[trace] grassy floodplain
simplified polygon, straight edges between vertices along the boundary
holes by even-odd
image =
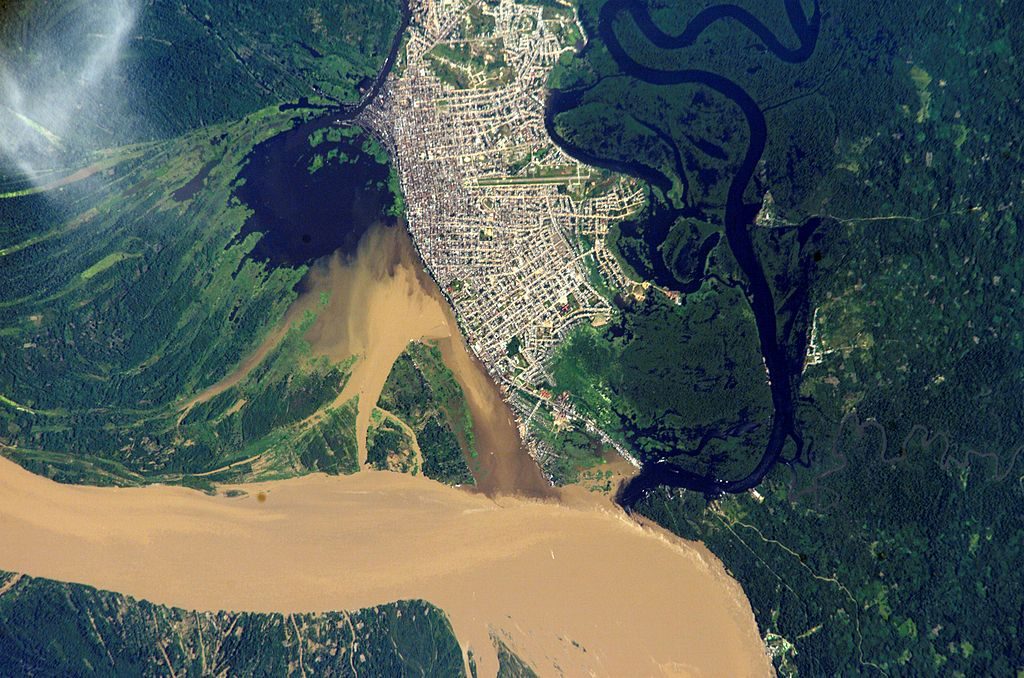
[[[206,128],[173,140],[150,142],[128,160],[62,188],[56,197],[45,193],[3,199],[0,208],[13,218],[5,221],[5,294],[0,306],[5,328],[2,368],[6,398],[22,407],[4,406],[6,453],[16,456],[16,448],[60,450],[74,457],[100,455],[146,476],[157,477],[212,469],[266,432],[242,424],[242,437],[211,446],[193,425],[200,412],[178,423],[180,402],[218,380],[263,339],[295,297],[294,287],[304,273],[303,269],[268,269],[245,256],[253,241],[229,244],[248,216],[248,209],[232,197],[232,181],[251,146],[293,125],[296,116],[269,107],[235,122]],[[296,330],[271,356],[265,369],[240,387],[234,400],[220,408],[208,405],[210,425],[235,426],[215,419],[242,398],[251,402],[233,415],[267,421],[257,399],[246,388],[270,392],[289,382],[296,409],[289,419],[327,399],[344,369],[314,361]],[[204,171],[202,190],[179,202],[174,192]],[[290,381],[285,373],[296,370],[307,377]],[[32,236],[30,227],[48,225],[46,232]],[[69,458],[66,471],[77,467]],[[31,242],[19,247],[19,237]]]

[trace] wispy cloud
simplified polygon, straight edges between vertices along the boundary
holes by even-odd
[[[59,163],[61,154],[70,148],[88,148],[90,140],[78,137],[81,127],[74,124],[86,101],[95,99],[101,87],[103,96],[116,97],[111,78],[136,18],[136,8],[131,0],[97,0],[82,13],[82,21],[68,21],[69,26],[59,36],[32,36],[31,59],[22,59],[17,67],[0,61],[0,153],[33,181],[40,181],[41,173]]]

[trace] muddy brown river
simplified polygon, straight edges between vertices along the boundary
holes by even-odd
[[[308,292],[296,302],[298,307],[310,306],[326,292],[330,301],[306,336],[315,350],[339,361],[354,355],[359,357],[346,387],[337,399],[338,405],[358,395],[357,433],[361,463],[366,460],[366,433],[371,414],[394,362],[411,341],[437,340],[443,359],[462,388],[473,420],[480,471],[475,474],[478,488],[489,494],[510,493],[551,496],[551,488],[522,444],[514,417],[482,364],[468,352],[450,307],[433,280],[428,276],[405,228],[376,226],[365,235],[353,260],[344,261],[337,256],[313,268],[307,279]]]
[[[605,498],[579,488],[551,489],[522,445],[512,415],[486,371],[467,351],[446,301],[424,270],[404,228],[376,227],[366,234],[355,259],[322,261],[310,274],[308,288],[287,316],[295,317],[327,291],[330,299],[307,336],[316,350],[338,360],[360,357],[339,401],[359,395],[358,433],[363,461],[370,403],[375,403],[395,359],[411,340],[438,340],[445,361],[464,389],[473,417],[481,464],[481,492],[449,487],[421,477],[368,470],[344,478],[315,475],[289,480],[221,487],[218,497],[179,487],[109,488],[59,485],[0,458],[0,569],[95,586],[163,604],[195,609],[301,612],[354,609],[418,597],[441,607],[449,616],[464,652],[472,650],[482,676],[495,676],[498,663],[491,635],[498,636],[542,675],[770,675],[772,671],[751,610],[741,588],[702,545],[682,541],[656,526],[638,524]],[[242,377],[236,373],[198,398],[204,398]],[[238,369],[244,373],[258,361],[248,360]],[[245,496],[228,498],[229,490],[240,490]],[[280,340],[278,330],[266,342]]]
[[[473,420],[480,472],[475,473],[477,488],[488,494],[524,494],[538,497],[553,496],[552,489],[522,443],[514,417],[483,365],[468,350],[446,299],[426,272],[405,227],[377,225],[369,229],[360,241],[355,255],[347,258],[337,254],[313,264],[303,283],[304,291],[263,343],[231,374],[182,405],[183,413],[195,404],[209,399],[238,383],[281,341],[288,327],[310,309],[318,316],[306,335],[314,353],[325,355],[337,363],[355,355],[357,360],[344,390],[335,401],[336,406],[358,396],[357,439],[361,465],[366,463],[366,437],[371,414],[394,362],[411,341],[437,341],[444,361],[462,388]],[[328,301],[324,308],[319,303],[325,294]]]
[[[247,493],[245,497],[210,496],[180,487],[108,488],[62,485],[31,474],[7,459],[0,459],[0,569],[86,584],[181,608],[295,612],[353,609],[418,597],[444,608],[465,651],[472,648],[482,676],[495,676],[498,661],[488,634],[496,633],[543,675],[557,675],[556,666],[567,675],[770,675],[771,669],[750,608],[741,588],[705,548],[678,540],[660,529],[638,525],[609,503],[580,491],[567,491],[559,502],[510,497],[491,498],[408,475],[367,470],[344,478],[321,475],[234,487]]]

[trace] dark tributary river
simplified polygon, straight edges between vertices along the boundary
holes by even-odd
[[[765,149],[768,131],[763,111],[743,88],[728,78],[710,71],[695,69],[661,70],[637,62],[620,42],[613,25],[622,12],[629,12],[646,40],[660,49],[681,49],[693,44],[703,31],[719,20],[737,21],[756,36],[768,51],[783,61],[794,63],[806,60],[814,50],[820,25],[820,11],[816,3],[812,17],[806,18],[798,0],[785,0],[786,13],[800,43],[795,49],[784,46],[767,27],[747,11],[735,5],[724,4],[707,8],[692,19],[680,35],[668,35],[655,24],[645,6],[636,0],[612,0],[603,6],[598,23],[600,37],[618,66],[627,76],[656,85],[698,84],[713,89],[735,104],[745,119],[750,134],[746,152],[729,186],[724,218],[725,239],[746,278],[747,297],[755,317],[761,349],[770,380],[773,414],[769,439],[758,464],[746,477],[732,480],[690,472],[661,459],[646,463],[641,473],[620,491],[619,503],[628,509],[658,485],[698,490],[709,497],[745,491],[756,486],[779,459],[787,440],[792,440],[800,451],[803,445],[795,424],[794,385],[799,374],[779,342],[775,300],[749,231],[758,206],[745,204],[743,196]],[[576,146],[559,135],[553,120],[558,114],[579,104],[586,90],[552,92],[545,116],[550,136],[570,154],[589,163],[638,176],[666,191],[671,182],[667,177],[642,162],[604,159]],[[690,216],[686,209],[665,208],[655,211],[652,233],[664,233],[677,217]],[[706,255],[715,244],[705,242],[701,249]]]

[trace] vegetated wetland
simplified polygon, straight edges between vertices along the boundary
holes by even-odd
[[[301,326],[308,354],[331,364],[348,366],[342,389],[321,407],[307,414],[302,423],[315,424],[331,411],[355,402],[355,433],[358,466],[367,465],[367,438],[382,391],[396,361],[412,342],[423,341],[438,345],[441,360],[457,381],[473,424],[464,434],[451,426],[478,488],[490,494],[518,492],[539,496],[550,495],[549,484],[522,444],[513,415],[482,365],[467,350],[450,307],[425,269],[400,218],[401,196],[382,147],[358,127],[335,124],[333,115],[300,124],[255,146],[236,181],[235,197],[254,210],[235,239],[236,243],[251,235],[259,237],[248,256],[270,268],[308,265],[309,270],[296,287],[300,293],[276,328],[231,374],[183,403],[179,424],[198,403],[208,402],[249,377],[283,341],[291,328]]]
[[[874,671],[890,675],[1013,675],[1022,669],[1021,494],[1022,269],[1022,248],[1020,207],[1005,199],[1020,184],[1021,160],[1016,141],[1022,121],[1012,83],[1020,80],[1020,45],[1013,27],[1020,6],[976,7],[962,3],[763,2],[671,3],[583,0],[578,13],[589,44],[555,69],[550,124],[582,158],[635,175],[650,185],[649,212],[620,225],[608,238],[634,273],[674,291],[678,306],[654,295],[626,307],[619,323],[577,335],[564,349],[558,384],[610,431],[619,430],[647,467],[620,499],[678,534],[707,544],[744,585],[780,675],[836,675]]]
[[[312,352],[338,363],[355,358],[350,376],[335,401],[339,405],[358,397],[356,429],[360,465],[367,463],[367,434],[374,408],[396,361],[412,341],[436,342],[443,360],[463,391],[473,423],[473,450],[463,448],[478,488],[487,493],[523,493],[535,496],[551,496],[551,488],[522,444],[514,417],[482,364],[469,353],[449,305],[425,270],[403,225],[378,223],[368,228],[351,255],[338,251],[316,262],[302,282],[302,292],[283,320],[285,328],[314,308],[318,314],[305,333]],[[285,331],[280,329],[270,334],[254,355],[267,355]],[[248,371],[255,367],[258,361],[246,359],[238,369]],[[236,384],[244,375],[237,372],[227,377],[224,384]],[[222,391],[223,384],[217,384],[202,397],[208,398]]]
[[[6,460],[0,463],[0,567],[16,572],[91,585],[163,604],[195,609],[290,613],[362,608],[408,598],[424,599],[447,612],[464,650],[471,650],[480,675],[492,675],[499,669],[494,637],[540,671],[569,667],[604,675],[727,672],[733,675],[762,675],[771,669],[741,589],[707,552],[657,530],[639,526],[606,500],[579,490],[553,491],[522,446],[514,420],[483,366],[467,351],[447,302],[424,269],[404,228],[380,212],[349,248],[314,259],[278,324],[232,374],[175,409],[174,416],[183,430],[209,419],[222,431],[224,422],[242,415],[242,432],[253,442],[228,463],[193,475],[207,483],[260,467],[266,439],[247,435],[245,412],[261,413],[258,401],[306,378],[282,358],[294,350],[325,380],[343,371],[342,384],[304,416],[314,428],[350,402],[357,402],[350,429],[360,446],[356,469],[366,458],[366,432],[372,425],[374,407],[396,362],[412,341],[437,342],[438,353],[460,386],[473,421],[474,456],[466,460],[483,494],[450,488],[423,477],[365,470],[345,478],[314,475],[268,483],[220,486],[218,497],[169,486],[117,489],[62,485],[34,476]],[[289,269],[295,261],[260,260],[267,270]],[[294,397],[286,389],[283,401],[297,416],[309,410],[292,408]],[[560,502],[508,496],[513,493],[554,497]],[[649,623],[636,625],[633,611],[641,607]]]
[[[555,493],[523,448],[512,416],[486,371],[466,349],[449,306],[423,267],[403,226],[378,223],[367,228],[352,254],[336,253],[313,264],[302,283],[300,295],[283,317],[285,327],[315,309],[316,317],[304,332],[312,352],[337,363],[358,357],[338,400],[376,403],[393,364],[411,340],[436,340],[444,360],[462,387],[472,415],[479,466],[473,468],[479,488],[499,499],[444,486],[426,478],[367,470],[348,477],[313,476],[270,483],[218,487],[218,497],[164,485],[121,490],[59,484],[29,474],[7,460],[0,461],[0,568],[124,593],[156,603],[194,609],[292,613],[364,608],[410,598],[424,599],[446,611],[464,651],[471,649],[480,675],[494,675],[499,664],[492,635],[541,672],[558,667],[603,675],[727,672],[731,675],[764,675],[770,670],[748,605],[739,586],[703,548],[633,522],[607,500],[574,488]],[[241,382],[271,354],[288,331],[277,330],[227,379],[192,400],[203,403]],[[632,611],[643,606],[648,624],[635,625]],[[357,421],[368,422],[372,407],[360,407]],[[512,493],[548,496],[549,502],[508,495]],[[68,557],[51,558],[57,548]]]
[[[289,612],[347,610],[416,597],[441,605],[483,676],[497,672],[502,647],[544,672],[569,667],[596,674],[693,673],[764,674],[771,669],[740,586],[701,548],[632,522],[605,499],[576,490],[553,491],[523,447],[513,417],[481,364],[467,351],[449,307],[420,262],[405,230],[392,222],[402,208],[383,150],[356,127],[331,124],[339,117],[351,119],[380,85],[398,50],[395,36],[386,63],[358,104],[320,107],[329,114],[321,119],[255,98],[204,130],[140,146],[137,154],[100,172],[80,175],[67,189],[81,199],[49,202],[34,193],[17,194],[3,214],[32,214],[22,228],[3,227],[12,287],[3,296],[3,454],[39,472],[82,486],[57,485],[0,459],[0,568],[91,585],[191,609]],[[359,471],[369,460],[369,439],[380,440],[380,398],[403,404],[391,377],[402,360],[418,370],[434,396],[446,392],[446,374],[459,385],[460,397],[429,404],[437,416],[422,426],[436,441],[454,441],[480,493],[460,491],[419,476]],[[143,485],[160,481],[193,485],[219,497],[166,486],[119,489],[89,487],[90,482]],[[216,486],[231,479],[295,477],[300,479]],[[434,353],[415,350],[418,340],[435,344],[439,363],[424,364]],[[457,399],[469,414],[472,429],[459,426]],[[199,110],[191,119],[199,127],[209,117]],[[355,473],[344,479],[310,473]]]
[[[261,236],[250,253],[251,257],[272,266],[298,266],[338,252],[348,256],[354,254],[363,235],[386,214],[395,214],[401,208],[397,192],[389,189],[390,169],[385,152],[357,126],[325,125],[324,119],[316,119],[258,144],[253,150],[239,176],[235,196],[254,211],[237,237],[240,242],[250,233],[259,232]]]

